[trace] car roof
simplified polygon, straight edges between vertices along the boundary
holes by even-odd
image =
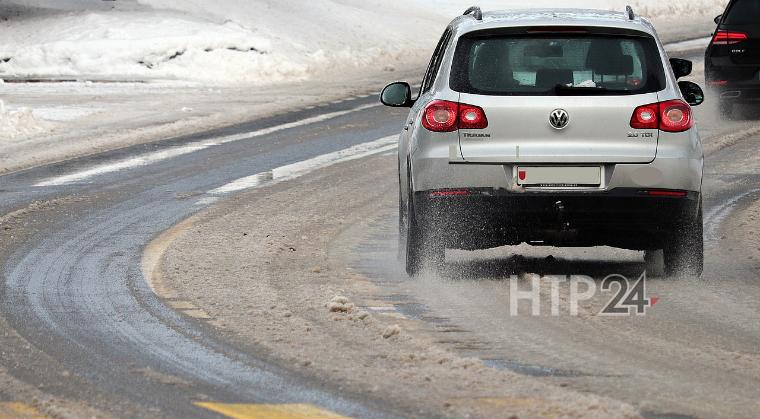
[[[477,20],[471,15],[459,16],[450,23],[460,34],[483,30],[513,27],[534,26],[576,26],[614,28],[626,29],[643,32],[655,36],[654,28],[648,20],[639,16],[634,16],[633,20],[629,19],[627,13],[604,10],[584,9],[518,9],[514,10],[490,11],[482,12],[482,20]]]

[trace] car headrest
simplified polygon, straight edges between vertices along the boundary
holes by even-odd
[[[470,77],[470,82],[474,87],[485,90],[498,91],[506,89],[515,85],[512,71],[509,60],[509,53],[500,42],[487,42],[477,47],[471,66]]]
[[[481,73],[482,74],[488,74],[493,75],[495,70],[501,66],[502,58],[502,52],[496,43],[484,43],[476,48],[472,66],[475,74]]]
[[[633,58],[629,55],[624,55],[621,48],[620,42],[616,40],[596,40],[591,43],[588,53],[586,65],[594,74],[611,75],[631,75],[633,72]]]
[[[536,87],[546,88],[547,89],[555,87],[557,84],[566,85],[574,82],[573,71],[569,69],[541,69],[536,72]]]

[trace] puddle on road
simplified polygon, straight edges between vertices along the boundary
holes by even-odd
[[[538,365],[523,364],[512,360],[500,359],[482,359],[482,362],[487,366],[499,369],[506,369],[516,373],[536,377],[572,377],[595,376],[595,375],[576,371],[555,369]]]

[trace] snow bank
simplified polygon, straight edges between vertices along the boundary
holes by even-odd
[[[71,0],[41,3],[46,7],[59,8],[57,12],[33,13],[0,23],[0,77],[60,77],[110,79],[176,79],[225,84],[251,83],[256,84],[298,80],[348,70],[362,71],[366,66],[393,67],[398,63],[408,63],[408,55],[429,50],[434,36],[430,36],[429,29],[441,30],[439,22],[422,18],[399,19],[401,12],[380,2],[369,1],[358,7],[331,0],[318,0],[310,2],[284,0],[273,5],[266,1],[230,0],[224,2],[143,0],[141,5],[113,10],[96,9],[72,11]]]
[[[9,41],[0,45],[0,54],[7,62],[0,64],[0,75],[11,76],[99,77],[121,79],[148,79],[155,78],[197,80],[228,80],[243,81],[295,79],[304,76],[306,69],[289,59],[272,52],[270,41],[232,22],[218,24],[184,16],[148,11],[144,12],[68,14],[48,16],[11,23],[2,30]]]
[[[34,115],[31,109],[25,108],[14,110],[7,109],[4,102],[0,99],[0,139],[14,139],[28,136],[42,132],[48,129],[49,124],[43,121],[38,120]]]
[[[44,13],[37,12],[0,22],[0,77],[56,77],[122,79],[175,79],[221,84],[260,84],[339,75],[346,71],[393,68],[428,55],[447,21],[473,3],[479,3],[484,10],[538,7],[556,7],[559,2],[546,0],[483,1],[435,0],[408,0],[404,2],[332,0],[281,0],[274,2],[263,0],[228,0],[221,2],[202,0],[139,0],[135,2],[113,2],[113,9],[104,8],[104,2],[80,0],[34,0],[34,6],[47,8]],[[678,19],[693,15],[713,15],[719,13],[725,0],[672,0],[667,2],[636,0],[631,2],[637,13],[656,19]],[[560,6],[624,10],[626,1],[604,0],[565,0]]]

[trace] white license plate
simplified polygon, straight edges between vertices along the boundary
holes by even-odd
[[[597,166],[581,167],[571,167],[523,166],[517,168],[517,173],[518,185],[529,186],[562,187],[599,186],[601,183],[601,167]]]

